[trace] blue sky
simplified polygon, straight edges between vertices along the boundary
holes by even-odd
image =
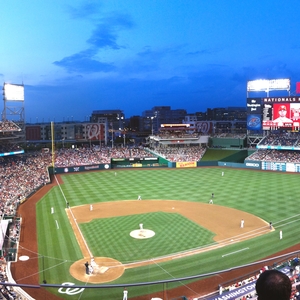
[[[292,85],[291,92],[295,94],[295,83],[300,80],[300,19],[297,15],[300,5],[298,0],[257,1],[253,0],[124,0],[87,1],[67,0],[14,0],[1,2],[0,51],[0,84],[6,83],[25,84],[25,111],[26,121],[38,119],[60,121],[69,119],[84,121],[93,110],[108,109],[122,109],[127,117],[138,115],[154,106],[169,105],[174,109],[183,108],[188,112],[205,111],[207,107],[246,106],[246,80],[282,78],[290,78]],[[3,103],[0,107],[3,111]]]

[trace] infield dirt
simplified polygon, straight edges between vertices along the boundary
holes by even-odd
[[[241,236],[239,239],[250,238],[242,233],[253,231],[264,227],[268,231],[268,224],[263,220],[245,212],[216,205],[196,203],[184,201],[162,200],[155,200],[155,206],[152,201],[138,200],[127,201],[101,203],[93,205],[93,211],[90,211],[89,206],[80,206],[71,208],[77,222],[88,222],[95,218],[106,217],[120,216],[160,211],[171,213],[179,213],[206,228],[216,234],[215,239],[219,244],[225,241],[231,241],[231,237]],[[19,207],[18,215],[22,217],[22,221],[19,256],[26,255],[30,256],[30,263],[19,261],[11,265],[12,274],[16,282],[20,284],[26,284],[39,285],[37,243],[36,222],[35,205],[55,184],[55,182],[44,187]],[[195,292],[199,296],[217,289],[218,284],[251,272],[258,269],[260,266],[249,266],[249,267],[218,275],[180,287],[168,291],[168,297],[174,297],[180,295],[193,296]],[[50,293],[44,289],[23,288],[35,299],[46,299],[51,300],[58,299],[62,299]],[[85,274],[81,271],[83,266],[82,262],[90,258],[89,254],[79,233],[74,229],[84,257],[83,261],[79,261],[80,267],[77,271],[82,278],[81,281],[86,281]],[[299,245],[297,245],[280,253],[287,253],[299,249]],[[150,295],[135,298],[141,300],[151,299]],[[240,228],[240,223],[241,219],[245,219],[245,224],[244,228]],[[101,282],[101,278],[99,279],[96,275],[94,283]],[[69,216],[72,226],[75,225],[74,219]],[[102,264],[101,258],[95,258],[97,263]],[[126,265],[122,265],[121,268],[126,268]],[[140,264],[148,263],[150,262],[140,262]],[[261,234],[264,232],[257,230]],[[106,282],[111,279],[106,278]],[[138,264],[132,267],[140,266]]]

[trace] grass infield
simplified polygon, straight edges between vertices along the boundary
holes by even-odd
[[[272,221],[276,230],[265,235],[208,252],[163,263],[126,270],[122,276],[110,284],[118,284],[162,280],[211,272],[255,261],[296,244],[300,222],[297,208],[300,201],[298,196],[299,174],[293,174],[236,169],[203,168],[193,169],[157,169],[117,170],[117,175],[112,171],[81,173],[63,176],[63,184],[52,189],[37,205],[38,253],[44,260],[40,261],[41,277],[47,277],[47,283],[60,284],[64,282],[83,283],[74,279],[69,273],[69,268],[72,263],[83,258],[65,211],[66,201],[75,206],[111,201],[120,201],[137,199],[138,195],[147,200],[180,200],[207,203],[214,192],[214,203],[220,205],[242,210],[255,215],[267,221]],[[112,257],[124,263],[166,255],[212,244],[214,234],[180,215],[157,212],[148,214],[99,219],[79,226],[93,255],[98,256]],[[154,224],[151,229],[160,234],[148,240],[133,240],[128,234],[131,228],[138,225],[142,218],[144,225],[148,223]],[[84,289],[84,299],[97,299],[96,295],[108,299],[118,299],[122,293],[120,288],[113,289]],[[146,294],[161,289],[161,284],[130,289],[130,297]],[[246,249],[242,254],[223,256],[241,249]],[[284,238],[279,240],[279,230],[283,230]],[[215,222],[223,223],[221,218]],[[231,218],[228,214],[222,218]],[[223,170],[225,175],[221,176]]]

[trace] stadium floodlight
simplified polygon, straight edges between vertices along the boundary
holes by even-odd
[[[10,101],[24,101],[24,85],[4,83],[3,92],[4,90],[4,99]]]
[[[272,90],[285,90],[289,91],[290,89],[290,79],[276,79],[268,80],[264,79],[260,79],[258,80],[248,81],[247,84],[247,91],[249,92],[256,91],[261,91],[268,92]]]

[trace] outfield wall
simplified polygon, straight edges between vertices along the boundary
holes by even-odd
[[[160,157],[132,157],[130,158],[113,158],[112,157],[110,167],[111,165],[111,169],[122,168],[151,168],[166,167],[168,166],[168,162],[167,160]]]
[[[80,172],[93,171],[106,170],[111,168],[111,165],[109,164],[95,164],[93,165],[78,166],[66,167],[56,167],[55,170],[55,174],[71,173]],[[50,169],[49,167],[49,173],[52,174],[54,173],[53,170],[52,166]]]
[[[225,161],[219,160],[221,161],[188,162],[184,162],[178,163],[174,162],[170,162],[162,164],[158,163],[146,163],[148,162],[140,163],[141,162],[129,163],[124,162],[121,164],[103,164],[93,165],[79,166],[67,167],[55,168],[55,174],[74,173],[79,172],[94,171],[114,169],[127,168],[180,168],[203,167],[213,167],[215,166],[233,168],[240,168],[262,170],[268,170],[272,171],[285,172],[300,173],[300,163],[271,162],[261,161],[254,161],[248,160],[242,163],[236,162],[230,162],[227,157]],[[53,167],[49,168],[49,173],[53,175]]]
[[[181,162],[171,162],[162,157],[154,158],[120,158],[112,159],[111,163],[80,166],[62,167],[55,168],[55,174],[72,173],[79,172],[94,171],[127,168],[183,168],[206,167],[213,167],[215,166],[233,168],[239,168],[285,172],[300,173],[300,163],[283,162],[261,161],[244,160],[249,155],[248,150],[243,150],[218,160]],[[48,169],[50,174],[54,174],[52,166]]]

